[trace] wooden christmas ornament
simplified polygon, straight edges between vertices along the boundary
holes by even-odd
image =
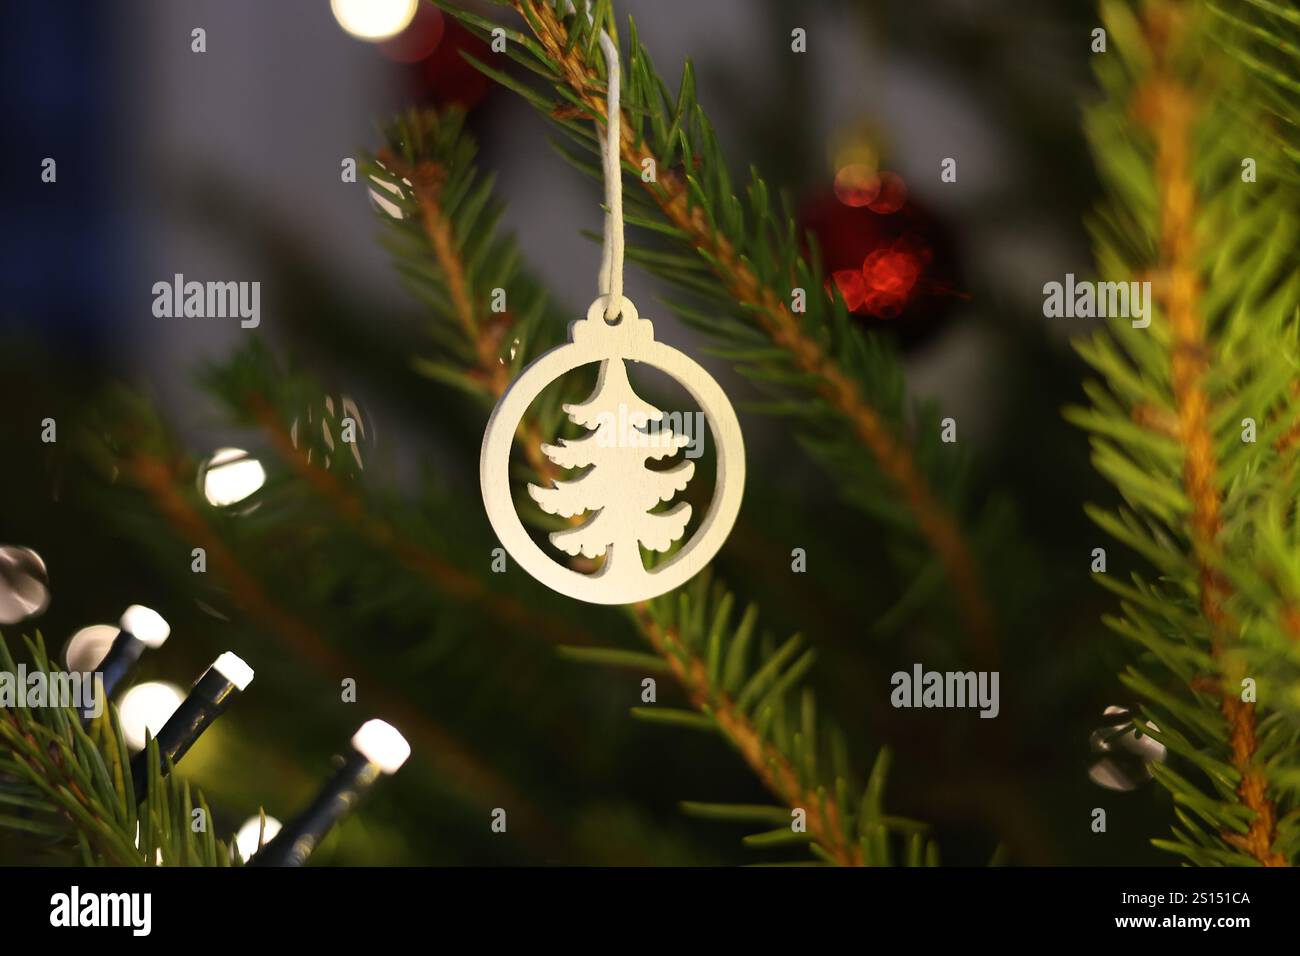
[[[603,253],[598,283],[600,294],[584,318],[570,325],[570,341],[545,353],[527,366],[501,397],[488,422],[481,453],[480,482],[488,518],[506,551],[531,575],[557,592],[592,603],[623,604],[649,599],[678,587],[705,567],[723,544],[738,514],[744,486],[744,452],[738,420],[720,385],[699,365],[679,351],[655,340],[651,321],[640,318],[633,303],[622,295],[624,246],[620,155],[620,63],[617,47],[603,30],[599,39],[607,67],[606,128],[596,127],[602,153],[606,200]],[[524,413],[548,384],[575,369],[599,362],[598,385],[586,402],[564,406],[572,421],[588,430],[586,437],[541,446],[541,451],[559,468],[588,470],[546,488],[530,484],[528,491],[543,511],[565,517],[588,516],[579,525],[552,533],[548,541],[563,554],[605,559],[592,574],[579,571],[543,550],[526,531],[516,509],[510,481],[510,452]],[[678,552],[647,571],[639,549],[667,552],[684,535],[692,513],[684,501],[663,510],[655,510],[684,490],[694,475],[694,462],[684,459],[665,469],[648,469],[647,460],[675,457],[687,441],[664,426],[664,414],[635,395],[627,374],[628,363],[643,363],[674,377],[700,406],[716,447],[716,486],[703,521]]]
[[[600,296],[589,309],[586,318],[570,325],[570,341],[540,356],[510,385],[491,415],[484,438],[480,466],[482,494],[490,522],[504,548],[528,573],[557,592],[592,603],[626,604],[651,598],[676,588],[704,568],[723,544],[738,514],[744,487],[744,448],[737,417],[723,390],[708,372],[682,352],[655,340],[651,321],[640,318],[632,301],[620,296],[617,319],[609,320],[611,296]],[[548,488],[530,484],[527,491],[544,511],[564,517],[589,514],[584,523],[550,534],[549,540],[560,552],[605,560],[593,574],[576,571],[548,553],[531,538],[518,516],[511,487],[509,457],[520,420],[543,389],[558,377],[590,363],[601,363],[596,387],[585,402],[563,406],[572,421],[588,429],[588,435],[541,446],[542,453],[563,469],[588,469],[571,480],[556,481]],[[691,506],[683,501],[661,512],[652,510],[676,497],[694,476],[694,462],[684,458],[667,469],[648,469],[647,461],[676,457],[688,440],[664,425],[664,414],[635,395],[627,375],[627,363],[645,363],[675,378],[701,408],[716,449],[716,486],[703,521],[677,554],[647,570],[639,548],[665,552],[683,536],[691,515]]]

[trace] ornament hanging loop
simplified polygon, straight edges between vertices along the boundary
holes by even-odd
[[[600,43],[607,67],[606,125],[603,131],[597,122],[597,133],[602,152],[606,205],[601,266],[598,284],[600,294],[607,297],[605,320],[612,325],[618,320],[623,299],[624,231],[622,200],[620,73],[619,52],[609,34],[602,29]]]

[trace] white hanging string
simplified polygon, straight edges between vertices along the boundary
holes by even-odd
[[[599,293],[608,297],[605,312],[605,319],[611,322],[620,315],[623,289],[624,227],[622,207],[621,146],[620,70],[618,49],[607,32],[601,29],[600,43],[607,67],[606,127],[603,132],[597,123],[597,133],[602,151],[606,201],[601,269],[598,283]]]

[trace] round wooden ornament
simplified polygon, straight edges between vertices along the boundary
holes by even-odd
[[[481,451],[480,476],[482,493],[489,520],[502,545],[526,572],[555,591],[594,604],[626,604],[648,599],[675,589],[705,567],[724,543],[738,515],[744,487],[744,448],[738,420],[724,391],[706,370],[683,353],[654,339],[652,322],[640,318],[631,300],[618,296],[617,319],[609,320],[611,296],[602,294],[590,307],[585,319],[570,324],[570,341],[539,356],[508,386],[489,419]],[[555,481],[549,489],[529,484],[528,491],[544,511],[566,517],[589,514],[581,525],[552,533],[548,539],[560,552],[606,557],[600,568],[589,575],[567,566],[542,549],[522,526],[511,491],[509,457],[518,426],[531,404],[548,384],[576,368],[599,362],[598,384],[585,402],[563,406],[573,422],[590,430],[584,437],[540,446],[550,460],[564,469],[588,469],[571,480]],[[674,457],[687,440],[663,425],[664,414],[638,397],[629,383],[626,368],[630,362],[645,363],[675,378],[701,408],[716,449],[716,486],[703,521],[678,552],[649,570],[644,567],[639,547],[666,552],[684,533],[692,510],[687,502],[651,512],[683,490],[694,475],[694,462],[684,459],[668,469],[648,469],[645,461]]]

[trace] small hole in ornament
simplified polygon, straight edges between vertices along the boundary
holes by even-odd
[[[612,317],[605,315],[604,318],[605,324],[609,326],[616,326],[620,324],[623,317],[621,311]]]

